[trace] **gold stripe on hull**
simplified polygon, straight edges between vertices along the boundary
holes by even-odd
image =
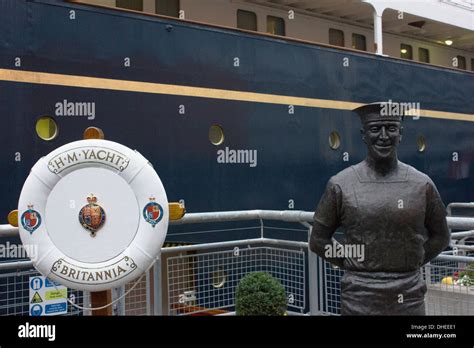
[[[166,84],[114,79],[72,75],[5,69],[0,69],[0,81],[72,87],[146,93],[217,99],[250,102],[275,104],[343,110],[351,110],[364,104],[337,100],[332,100],[298,97],[270,94],[219,89]],[[455,113],[431,110],[420,110],[420,116],[433,118],[466,121],[474,121],[474,114]]]

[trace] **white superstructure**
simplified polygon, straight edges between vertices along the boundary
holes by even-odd
[[[285,36],[290,38],[360,50],[442,66],[474,71],[474,4],[472,0],[79,0],[78,2],[138,11],[150,14],[161,14],[178,17],[182,19]]]

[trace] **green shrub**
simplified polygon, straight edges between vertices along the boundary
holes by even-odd
[[[474,280],[474,264],[471,264],[467,269],[459,273],[459,279],[463,278],[466,274],[470,279],[470,280]]]
[[[277,316],[286,314],[287,301],[284,288],[277,279],[273,278],[270,274],[262,272],[254,272],[246,275],[240,282],[236,290],[236,314],[246,316],[258,315],[265,316]]]

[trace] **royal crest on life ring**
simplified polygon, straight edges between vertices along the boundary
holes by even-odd
[[[150,197],[150,202],[146,205],[145,206],[143,210],[143,215],[146,221],[152,225],[154,227],[160,222],[163,217],[163,209],[160,204],[156,203],[154,196]]]
[[[31,204],[32,205],[28,205],[28,210],[27,210],[22,214],[21,219],[21,223],[24,229],[28,231],[31,234],[40,226],[41,222],[41,217],[39,213],[37,211],[33,210],[33,205]]]
[[[95,237],[95,233],[102,227],[105,222],[106,216],[104,209],[97,203],[97,198],[92,194],[87,197],[88,204],[81,208],[79,215],[79,220],[82,226],[90,232],[92,237]]]

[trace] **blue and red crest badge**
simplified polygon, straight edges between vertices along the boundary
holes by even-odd
[[[154,197],[150,197],[150,203],[146,204],[143,210],[143,215],[146,221],[152,225],[154,227],[160,222],[163,217],[163,209],[160,204],[156,202]]]
[[[24,229],[27,230],[31,234],[40,226],[41,222],[41,217],[39,213],[37,211],[33,210],[33,205],[28,205],[28,210],[27,210],[22,214],[21,219],[21,223]]]
[[[87,197],[88,204],[81,208],[79,215],[79,221],[84,228],[90,231],[92,237],[95,237],[95,233],[102,227],[105,222],[106,216],[104,209],[99,205],[97,203],[97,198],[92,194]]]

